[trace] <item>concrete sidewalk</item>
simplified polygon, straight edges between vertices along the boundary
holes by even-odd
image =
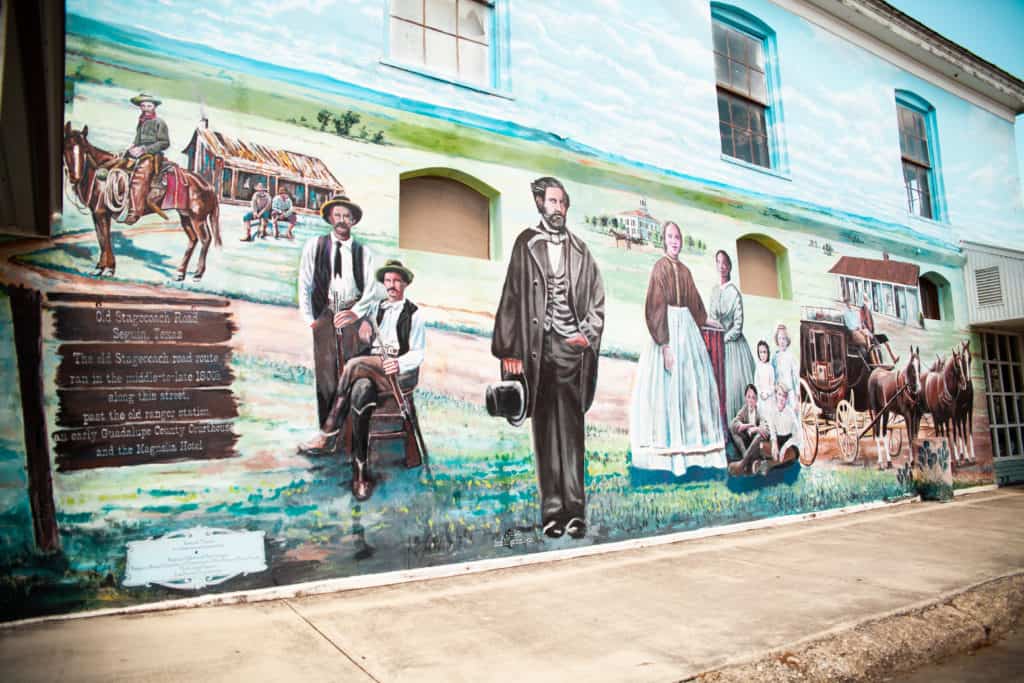
[[[111,680],[494,681],[675,681],[784,648],[796,651],[805,643],[873,619],[934,602],[988,580],[1024,571],[1024,489],[1007,489],[964,496],[949,504],[917,503],[793,525],[600,556],[445,579],[271,602],[75,620],[0,629],[0,669],[10,681]]]

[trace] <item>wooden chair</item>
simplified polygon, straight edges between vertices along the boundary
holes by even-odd
[[[392,394],[388,392],[378,396],[378,401],[371,417],[367,446],[368,456],[372,453],[374,444],[381,441],[403,440],[404,463],[407,469],[420,466],[423,458],[416,440],[413,427],[403,417],[400,407]],[[352,453],[353,435],[351,413],[344,424],[344,442],[347,453]],[[410,407],[414,419],[418,419],[413,396],[414,388],[403,393]]]

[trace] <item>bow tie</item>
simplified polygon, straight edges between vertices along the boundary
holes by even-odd
[[[544,229],[543,234],[546,240],[553,244],[559,245],[565,240],[566,234],[565,232],[552,232]]]

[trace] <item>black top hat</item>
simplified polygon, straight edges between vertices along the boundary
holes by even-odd
[[[505,417],[512,426],[520,426],[525,421],[528,403],[528,388],[523,378],[515,375],[513,379],[500,381],[487,386],[485,397],[488,414],[494,417]]]
[[[346,206],[352,213],[354,220],[353,226],[361,220],[362,214],[362,209],[356,204],[350,200],[347,196],[338,194],[333,196],[320,207],[320,214],[324,221],[330,223],[329,216],[330,209],[336,205]]]

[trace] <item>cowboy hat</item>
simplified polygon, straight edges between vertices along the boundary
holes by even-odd
[[[153,96],[145,93],[140,93],[140,94],[131,98],[130,102],[134,105],[138,106],[145,102],[150,102],[157,106],[162,105],[162,101]]]
[[[361,220],[362,214],[362,209],[356,204],[350,200],[347,196],[339,194],[333,196],[320,207],[320,214],[324,221],[331,223],[328,217],[330,211],[333,206],[338,205],[345,206],[352,212],[354,220],[353,225],[357,224]]]
[[[491,417],[504,417],[513,426],[521,426],[525,420],[528,402],[528,388],[522,376],[514,376],[509,380],[500,381],[487,386],[485,394],[486,410]]]
[[[414,276],[413,272],[404,266],[400,260],[394,259],[390,259],[386,261],[385,265],[377,269],[375,274],[376,278],[379,282],[383,282],[386,272],[394,272],[400,274],[408,285],[413,281]]]

